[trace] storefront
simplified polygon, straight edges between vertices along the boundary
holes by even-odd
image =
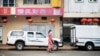
[[[2,28],[2,32],[4,32],[0,35],[2,35],[2,43],[5,44],[6,44],[7,38],[7,33],[11,30],[17,30],[32,31],[40,31],[45,35],[47,35],[48,30],[51,29],[53,32],[53,37],[55,37],[60,38],[61,32],[60,34],[62,26],[61,21],[63,14],[63,9],[61,8],[14,8],[16,9],[10,12],[14,14],[12,15],[7,15],[3,16],[5,17],[1,16],[1,19],[6,18],[6,21],[8,21],[4,23],[2,22],[1,24]],[[15,10],[15,14],[14,12]]]
[[[4,16],[9,16],[11,13],[10,14],[11,10],[10,8],[0,8],[0,43],[2,43],[4,33],[3,32],[3,27],[7,22],[8,21],[7,17]],[[6,27],[6,29],[7,29],[7,28]]]

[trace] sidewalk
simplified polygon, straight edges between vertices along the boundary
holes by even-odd
[[[15,49],[15,46],[2,45],[0,45],[0,50],[4,50]],[[68,50],[75,49],[75,47],[71,47],[70,45],[64,45],[63,47],[59,47],[59,50]],[[40,47],[25,47],[25,49],[47,49],[43,47],[38,48]]]
[[[76,49],[76,47],[73,47],[69,45],[64,45],[63,47],[59,47],[60,50],[69,50]]]

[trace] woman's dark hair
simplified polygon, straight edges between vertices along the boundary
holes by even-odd
[[[49,30],[48,33],[49,33],[53,30]]]

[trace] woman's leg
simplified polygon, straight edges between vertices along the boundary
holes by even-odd
[[[50,45],[50,52],[52,52],[52,45]]]
[[[50,48],[48,44],[47,51],[50,52]]]
[[[52,50],[51,45],[49,45],[47,51],[51,53]]]

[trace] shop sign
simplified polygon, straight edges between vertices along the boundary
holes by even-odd
[[[0,8],[0,15],[10,15],[10,8]]]
[[[54,8],[16,8],[16,15],[63,15],[63,9],[61,8],[56,8],[58,9]]]

